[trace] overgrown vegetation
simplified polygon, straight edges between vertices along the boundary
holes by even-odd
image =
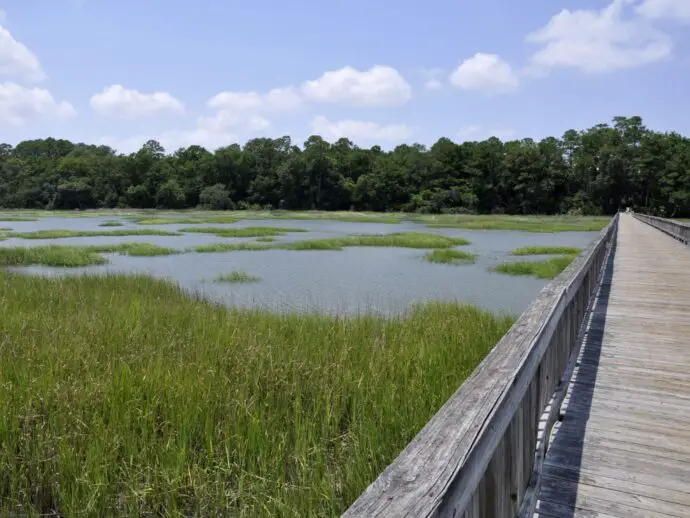
[[[401,145],[388,152],[379,147],[361,148],[344,138],[330,144],[315,134],[299,148],[289,137],[252,139],[242,146],[228,142],[228,146],[212,151],[192,145],[168,155],[157,141],[148,141],[138,152],[120,156],[107,146],[80,144],[49,138],[21,142],[14,147],[3,143],[0,155],[0,207],[41,209],[108,208],[122,207],[179,209],[189,207],[224,210],[233,208],[262,210],[279,209],[295,210],[505,214],[610,214],[629,206],[641,212],[690,218],[690,139],[675,133],[662,133],[645,128],[641,117],[615,117],[610,125],[604,123],[583,131],[568,130],[559,138],[549,137],[539,141],[528,138],[506,142],[493,137],[480,142],[457,143],[442,137],[428,149],[422,145]],[[359,215],[343,216],[345,220],[368,221]]]
[[[112,516],[338,516],[394,458],[465,379],[512,322],[469,306],[439,303],[416,308],[407,315],[389,319],[371,316],[335,317],[307,314],[282,315],[256,310],[231,311],[185,295],[175,286],[146,277],[105,275],[51,279],[0,273],[0,386],[4,387],[0,404],[0,508],[11,515]]]
[[[135,219],[135,223],[142,225],[155,225],[178,224],[229,224],[237,222],[239,218],[229,215],[206,215],[198,213],[190,217],[184,216],[176,217],[172,216],[152,217]]]
[[[567,246],[531,246],[516,249],[512,251],[512,255],[518,256],[533,255],[580,255],[581,249],[577,247]]]
[[[0,247],[0,266],[25,266],[34,265],[72,267],[77,267],[101,264],[108,262],[101,253],[117,253],[134,256],[148,256],[167,255],[179,253],[179,250],[147,243],[119,243],[117,244],[82,246],[72,246],[54,245],[27,247]]]
[[[474,254],[463,251],[451,249],[436,249],[426,254],[424,257],[427,261],[434,263],[453,264],[463,264],[475,262],[476,257]]]
[[[149,229],[125,229],[109,231],[70,230],[63,229],[51,229],[47,230],[41,230],[26,232],[11,232],[7,236],[24,239],[52,239],[82,237],[87,237],[110,236],[114,237],[131,236],[180,236],[182,234],[165,230]]]
[[[278,248],[293,250],[340,250],[345,247],[369,246],[374,247],[382,247],[427,248],[449,248],[453,246],[466,245],[470,242],[463,238],[456,238],[433,234],[410,232],[378,235],[363,235],[326,239],[299,241],[277,245]]]
[[[260,280],[260,277],[253,276],[241,271],[232,271],[225,274],[221,274],[213,279],[217,282],[240,283],[245,283],[256,282]]]
[[[307,232],[303,229],[276,227],[234,227],[230,228],[226,227],[192,227],[183,229],[184,232],[201,233],[207,233],[222,237],[258,237],[267,236],[272,237],[285,235],[286,233]]]
[[[433,216],[415,216],[414,220],[432,228],[455,228],[481,230],[495,230],[537,232],[565,232],[574,231],[585,232],[602,230],[609,222],[611,218],[603,217],[575,217],[503,216],[499,215],[483,216],[441,215]]]
[[[231,251],[255,251],[268,250],[272,248],[271,246],[260,243],[252,242],[246,242],[242,243],[213,243],[195,246],[188,249],[190,251],[201,253],[230,252]]]
[[[510,262],[501,264],[495,267],[495,271],[510,275],[523,275],[534,276],[543,279],[552,279],[558,276],[577,257],[574,255],[560,256],[543,260],[526,261]]]

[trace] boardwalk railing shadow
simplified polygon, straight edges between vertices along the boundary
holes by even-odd
[[[561,422],[555,425],[553,434],[545,460],[536,515],[543,516],[558,516],[564,518],[570,518],[574,516],[583,457],[584,439],[593,400],[595,384],[601,356],[609,300],[613,276],[616,243],[614,239],[603,273],[597,297],[592,306],[582,334],[582,345],[567,394],[561,407]],[[558,481],[548,475],[558,472]],[[557,491],[557,498],[548,498]],[[569,414],[568,407],[572,409]]]

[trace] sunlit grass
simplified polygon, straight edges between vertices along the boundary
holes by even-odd
[[[609,223],[610,217],[577,217],[555,216],[500,216],[496,215],[476,216],[454,215],[425,215],[423,216],[413,216],[414,220],[431,228],[457,228],[481,230],[493,230],[524,231],[529,232],[600,231]]]
[[[166,216],[162,217],[153,217],[136,219],[135,222],[140,225],[155,225],[178,224],[229,224],[237,222],[239,219],[233,216],[227,215],[210,215],[201,214],[189,217],[170,217]]]
[[[14,275],[0,272],[0,386],[4,387],[0,403],[0,508],[11,515],[110,516],[336,516],[343,512],[396,456],[452,394],[507,329],[512,321],[466,305],[438,303],[418,307],[404,315],[388,319],[371,316],[335,317],[311,314],[275,314],[259,310],[229,310],[186,295],[173,285],[146,277],[117,275],[51,278]]]
[[[232,271],[227,273],[219,275],[213,279],[217,282],[240,283],[245,283],[256,282],[260,280],[260,278],[255,276],[250,275],[244,272],[238,271]]]
[[[463,238],[455,238],[434,234],[409,232],[378,235],[362,235],[337,238],[300,241],[278,245],[279,248],[291,250],[340,250],[345,247],[362,247],[366,246],[379,247],[428,248],[449,248],[453,246],[466,245],[471,242]]]
[[[425,260],[433,263],[456,264],[465,264],[474,262],[477,257],[473,254],[468,252],[451,249],[437,249],[428,253],[424,256]]]
[[[271,246],[260,243],[252,242],[245,242],[243,243],[211,243],[188,248],[187,251],[201,253],[229,252],[234,251],[257,251],[268,250],[272,248]]]
[[[180,233],[163,230],[153,229],[125,229],[109,231],[70,230],[65,229],[51,229],[47,230],[40,230],[28,232],[13,232],[7,235],[10,237],[25,239],[52,239],[82,237],[113,236],[117,237],[122,236],[180,236]]]
[[[133,256],[148,256],[167,255],[179,253],[179,250],[147,243],[119,243],[117,244],[82,246],[74,246],[52,245],[29,247],[0,247],[0,266],[25,266],[34,265],[72,267],[78,267],[102,264],[107,262],[101,253],[118,253]]]
[[[287,233],[302,232],[307,232],[307,230],[295,228],[269,227],[234,227],[230,228],[222,227],[192,227],[183,229],[184,232],[201,233],[206,233],[215,235],[221,237],[251,237],[280,236]]]
[[[94,245],[87,247],[90,250],[105,253],[119,253],[124,255],[137,256],[151,256],[170,255],[180,253],[180,250],[173,248],[147,243],[131,242],[133,243],[121,243],[110,245]]]
[[[5,222],[27,222],[36,221],[37,219],[32,217],[26,216],[13,216],[4,214],[0,214],[0,221]]]
[[[576,256],[561,256],[543,260],[533,261],[524,261],[504,263],[495,267],[494,270],[500,273],[511,275],[516,275],[533,276],[544,279],[552,279],[556,277],[572,263]]]
[[[512,255],[518,256],[531,255],[578,255],[581,251],[581,249],[577,247],[565,246],[533,246],[529,247],[525,247],[516,249],[512,251]]]

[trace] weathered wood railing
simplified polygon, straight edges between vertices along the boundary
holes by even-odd
[[[578,337],[590,303],[594,300],[607,257],[616,236],[618,216],[615,216],[593,244],[578,257],[559,277],[551,281],[464,383],[399,455],[342,516],[349,518],[391,517],[508,518],[532,515],[538,494],[539,479],[551,429],[556,420],[579,349]]]
[[[690,244],[690,225],[668,219],[652,216],[635,213],[633,215],[638,219],[670,235],[676,239],[686,244]]]

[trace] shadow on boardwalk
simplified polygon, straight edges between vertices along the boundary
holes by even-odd
[[[613,273],[613,267],[616,248],[615,239],[602,276],[602,280],[597,298],[588,317],[577,367],[573,375],[566,399],[562,407],[565,411],[564,419],[559,425],[546,457],[539,497],[537,515],[545,517],[573,518],[575,511],[582,461],[585,433],[589,418],[600,359]],[[577,410],[569,413],[567,407],[577,405]]]

